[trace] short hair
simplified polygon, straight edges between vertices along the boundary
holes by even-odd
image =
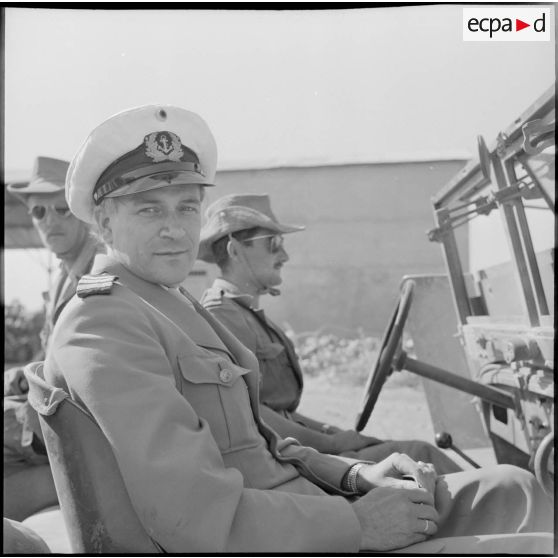
[[[122,199],[119,197],[106,197],[101,200],[101,202],[93,208],[94,223],[91,229],[93,235],[99,240],[105,244],[108,244],[104,236],[103,231],[102,220],[108,215],[113,215],[117,210],[118,206],[122,204]]]
[[[211,247],[215,261],[218,267],[223,271],[228,267],[230,259],[227,249],[229,238],[229,234],[215,241]],[[252,227],[252,228],[240,230],[230,234],[234,238],[240,242],[249,246],[252,246],[251,238],[262,234],[272,233],[274,231],[260,227]]]

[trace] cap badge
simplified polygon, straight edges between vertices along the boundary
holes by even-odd
[[[168,160],[172,161],[179,162],[184,154],[180,138],[174,133],[166,131],[162,131],[160,132],[154,132],[146,136],[144,140],[146,156],[150,157],[155,162],[159,162]]]

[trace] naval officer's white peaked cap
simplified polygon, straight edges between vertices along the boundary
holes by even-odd
[[[197,114],[178,107],[167,105],[148,105],[127,110],[110,117],[91,132],[72,160],[66,178],[66,199],[73,214],[85,222],[94,223],[93,209],[104,197],[116,197],[175,184],[198,184],[206,186],[214,186],[217,158],[217,148],[213,135],[204,120]]]

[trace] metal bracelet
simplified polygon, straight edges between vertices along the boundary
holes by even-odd
[[[355,464],[351,467],[347,476],[347,485],[350,491],[356,493],[360,493],[357,480],[359,470],[363,467],[368,463],[360,462]]]

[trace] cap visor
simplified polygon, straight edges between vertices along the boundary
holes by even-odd
[[[146,177],[140,178],[131,183],[112,192],[106,196],[107,198],[114,197],[119,197],[138,193],[175,185],[188,185],[215,186],[207,181],[197,173],[189,171],[166,171],[159,173],[153,174]]]

